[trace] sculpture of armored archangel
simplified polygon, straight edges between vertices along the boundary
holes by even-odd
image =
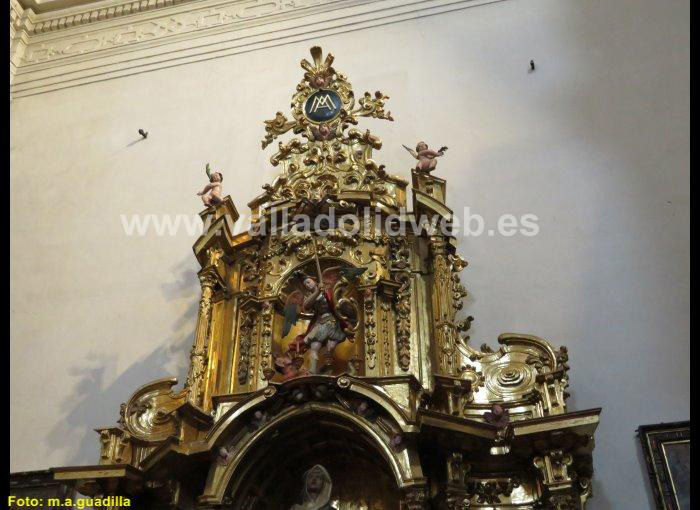
[[[325,372],[332,368],[333,352],[336,346],[347,339],[352,341],[358,318],[357,304],[353,298],[343,297],[344,291],[353,281],[364,272],[366,268],[331,267],[321,272],[318,263],[319,280],[301,272],[295,274],[296,287],[287,297],[285,309],[285,320],[282,333],[283,337],[287,336],[301,313],[310,314],[310,321],[305,333],[298,335],[290,344],[287,356],[291,358],[293,353],[300,354],[308,350],[310,351],[309,371],[312,373]],[[324,346],[326,350],[323,365],[318,368],[319,352]]]

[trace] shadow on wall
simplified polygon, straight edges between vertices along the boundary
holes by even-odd
[[[123,372],[109,385],[105,387],[105,377],[118,371],[118,354],[106,355],[98,352],[88,352],[83,363],[70,369],[70,375],[79,378],[72,395],[65,403],[64,416],[46,439],[50,450],[68,449],[67,463],[71,465],[90,465],[99,463],[99,440],[94,428],[115,425],[119,417],[120,403],[126,402],[133,392],[143,385],[155,379],[175,376],[178,380],[177,388],[181,388],[185,381],[188,368],[188,356],[195,330],[199,295],[199,288],[196,272],[192,269],[193,261],[189,257],[172,272],[181,276],[178,280],[161,284],[161,288],[165,301],[170,302],[185,299],[192,300],[185,312],[173,323],[172,332],[151,354],[135,363]]]
[[[651,359],[665,359],[663,371],[683,366],[682,378],[685,382],[684,347],[671,354],[668,343],[646,341],[665,329],[673,341],[682,341],[682,331],[661,314],[649,314],[661,292],[670,299],[684,299],[684,266],[684,259],[665,257],[662,251],[685,242],[687,202],[676,184],[685,175],[688,133],[685,118],[687,100],[686,23],[682,15],[687,6],[671,10],[657,2],[627,0],[619,2],[562,3],[562,8],[551,10],[559,19],[543,17],[538,29],[543,33],[566,26],[560,47],[533,45],[521,59],[524,63],[531,53],[539,65],[534,73],[526,74],[512,96],[504,95],[501,103],[518,112],[517,104],[533,105],[528,120],[537,127],[555,123],[562,139],[541,140],[542,151],[532,151],[534,135],[515,144],[505,143],[491,153],[473,154],[471,165],[474,172],[516,170],[507,177],[517,180],[519,172],[536,171],[543,182],[554,182],[553,192],[539,197],[551,211],[559,208],[558,202],[579,208],[561,216],[578,230],[577,239],[566,239],[554,219],[541,227],[555,231],[561,252],[577,258],[566,278],[578,283],[569,299],[569,315],[561,329],[571,334],[565,338],[548,338],[546,325],[532,328],[556,344],[568,344],[573,364],[571,410],[603,406],[594,459],[593,499],[588,503],[591,510],[654,507],[650,484],[644,480],[644,489],[625,501],[607,499],[606,491],[615,496],[619,488],[647,477],[635,430],[645,416],[658,414],[658,421],[671,421],[686,404],[665,399],[664,405],[643,408],[634,394],[660,395],[657,379],[645,378],[643,368],[632,375],[629,367],[644,366]],[[460,275],[470,292],[477,292],[465,302],[465,316],[473,312],[480,289],[470,289],[468,270]],[[473,346],[479,346],[479,314],[471,333]],[[460,251],[470,259],[469,243],[460,238]],[[576,224],[572,221],[578,211],[586,214]],[[613,385],[619,390],[615,393],[603,391]],[[502,330],[511,329],[506,316]],[[648,20],[654,20],[654,30],[649,30]],[[514,314],[512,322],[526,320]]]

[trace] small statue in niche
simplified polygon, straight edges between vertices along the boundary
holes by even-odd
[[[253,416],[249,422],[249,426],[250,430],[257,430],[267,423],[269,419],[267,412],[260,410],[256,410],[253,414]]]
[[[305,334],[298,335],[291,344],[298,353],[310,349],[310,363],[309,368],[312,374],[318,372],[319,351],[325,345],[327,349],[327,353],[331,355],[331,360],[324,356],[323,371],[329,370],[332,362],[332,352],[338,344],[346,340],[348,336],[345,330],[345,323],[339,317],[335,308],[332,295],[329,289],[324,289],[323,280],[320,285],[313,277],[306,275],[298,275],[306,292],[302,300],[298,290],[291,295],[287,302],[283,332],[283,337],[287,334],[296,320],[297,307],[301,303],[301,310],[311,311],[313,317]]]
[[[429,149],[427,144],[421,141],[416,146],[415,151],[404,145],[403,146],[414,158],[418,160],[415,170],[420,172],[429,173],[435,169],[437,164],[437,157],[443,156],[445,151],[449,148],[445,146],[441,147],[437,152]]]
[[[509,412],[500,405],[498,404],[493,404],[490,412],[484,412],[484,418],[486,422],[500,428],[504,428],[508,425],[510,421]]]
[[[225,447],[227,446],[220,446],[217,452],[216,458],[220,465],[227,465],[236,457],[233,453],[233,446]]]
[[[332,482],[328,472],[322,465],[317,464],[304,473],[304,485],[301,492],[302,503],[293,505],[290,510],[335,510],[335,507],[331,505],[330,501],[332,488]]]
[[[205,170],[210,181],[197,195],[200,196],[205,206],[217,205],[223,202],[221,195],[223,176],[221,172],[212,172],[208,163],[207,162]]]
[[[299,287],[287,296],[282,336],[286,338],[301,313],[311,314],[310,321],[306,332],[297,336],[290,344],[288,352],[298,355],[310,349],[309,372],[318,373],[319,351],[326,346],[326,352],[320,372],[329,372],[332,368],[333,352],[337,345],[349,338],[353,337],[359,314],[357,303],[353,298],[343,294],[367,268],[338,267],[328,268],[321,273],[316,255],[319,278],[315,278],[298,271],[294,275],[295,285]]]

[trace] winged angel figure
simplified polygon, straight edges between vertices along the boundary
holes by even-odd
[[[348,339],[352,341],[358,324],[359,310],[356,301],[351,295],[358,277],[365,272],[366,268],[333,266],[320,273],[320,285],[317,279],[298,270],[293,276],[294,288],[287,296],[282,336],[286,337],[302,315],[310,319],[306,332],[297,336],[290,344],[289,349],[290,354],[296,352],[297,356],[307,350],[310,351],[309,372],[318,373],[319,352],[325,345],[327,352],[321,371],[325,372],[332,368],[332,354],[337,345]]]

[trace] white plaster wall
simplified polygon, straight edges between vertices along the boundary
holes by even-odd
[[[375,159],[406,178],[412,161],[400,146],[424,139],[432,145],[450,147],[437,172],[448,180],[448,203],[458,212],[466,205],[493,224],[500,213],[534,213],[540,218],[538,236],[460,238],[461,250],[470,263],[463,277],[471,293],[465,310],[476,317],[471,341],[493,344],[501,331],[533,333],[570,348],[572,410],[603,406],[595,455],[596,481],[591,510],[650,508],[646,477],[634,432],[639,424],[689,419],[689,143],[688,2],[648,0],[510,0],[498,3],[12,100],[11,110],[11,471],[97,462],[98,442],[92,428],[116,422],[119,406],[142,383],[171,374],[184,378],[199,294],[191,235],[126,237],[120,214],[194,214],[201,209],[194,191],[205,182],[202,165],[208,160],[225,171],[224,187],[241,210],[276,174],[259,148],[264,119],[285,108],[302,71],[297,65],[313,42],[336,54],[336,68],[349,75],[357,93],[378,88],[388,93],[396,122],[364,121],[386,144]],[[138,141],[138,127],[149,131],[148,140]],[[535,73],[527,73],[530,58],[538,65]]]

